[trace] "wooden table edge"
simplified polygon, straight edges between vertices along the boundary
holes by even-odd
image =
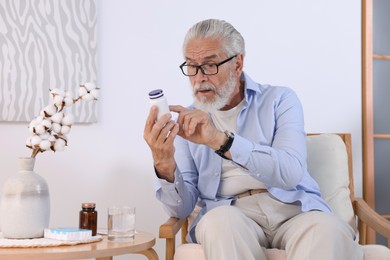
[[[112,259],[112,256],[130,254],[141,254],[152,260],[159,260],[158,256],[156,252],[153,248],[156,242],[155,236],[149,233],[141,231],[137,231],[135,242],[116,242],[108,241],[106,236],[103,236],[103,240],[95,242],[75,245],[69,245],[50,247],[28,248],[15,247],[11,248],[0,248],[0,259],[5,260],[20,260],[24,259],[33,260],[75,259],[94,258],[101,260]],[[73,249],[68,251],[67,249]]]

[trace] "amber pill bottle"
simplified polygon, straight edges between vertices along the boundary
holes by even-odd
[[[80,211],[79,220],[79,228],[82,229],[88,229],[92,231],[92,235],[95,236],[97,231],[97,218],[98,214],[96,210],[95,209],[95,203],[83,203],[81,204],[82,210]]]

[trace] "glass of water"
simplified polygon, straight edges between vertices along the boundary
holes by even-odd
[[[108,208],[108,240],[113,241],[133,241],[135,236],[135,207],[130,207],[126,206],[122,207],[113,206]]]

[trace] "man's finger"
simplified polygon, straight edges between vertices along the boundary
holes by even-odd
[[[171,105],[169,106],[170,110],[170,111],[179,113],[183,111],[188,110],[188,109],[180,105]]]
[[[157,118],[158,111],[157,107],[153,106],[150,109],[149,114],[146,121],[144,131],[145,132],[149,133],[152,129],[155,122]]]

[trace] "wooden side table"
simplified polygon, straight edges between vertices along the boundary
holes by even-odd
[[[33,260],[77,259],[94,258],[98,260],[112,260],[114,255],[135,254],[141,254],[145,256],[150,260],[159,260],[158,256],[153,247],[155,244],[155,236],[149,233],[141,231],[137,231],[134,241],[128,242],[116,242],[108,241],[106,236],[104,236],[103,240],[98,242],[68,246],[43,247],[35,248],[0,248],[0,259],[5,260],[26,260],[24,259]]]

